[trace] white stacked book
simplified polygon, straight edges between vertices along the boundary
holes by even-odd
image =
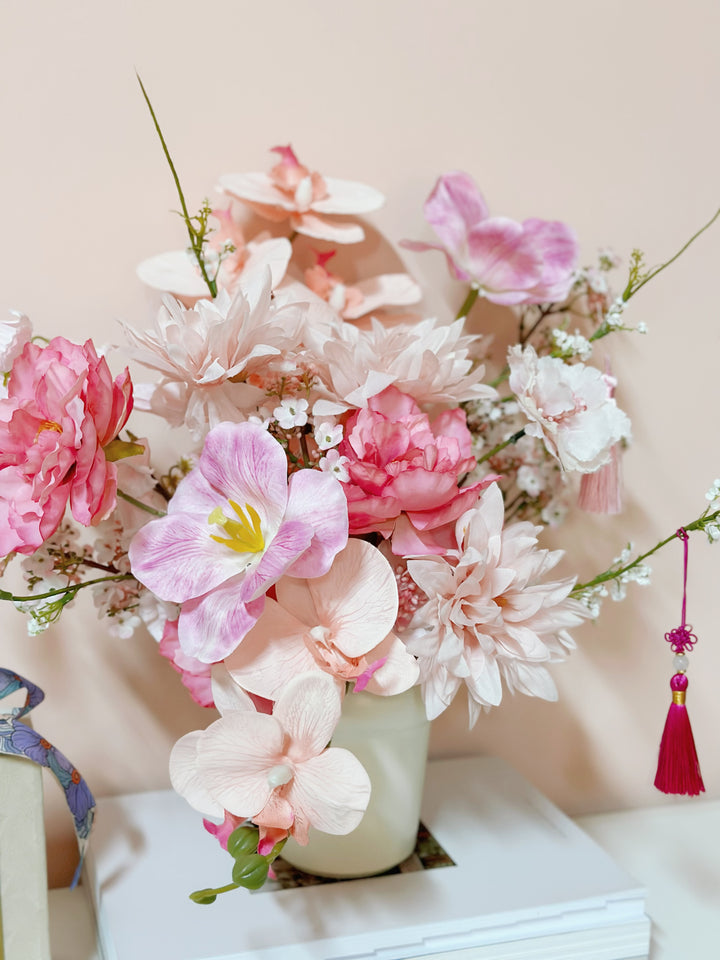
[[[100,800],[84,881],[95,909],[103,960],[397,960],[420,957],[455,960],[638,960],[648,955],[651,926],[644,912],[645,892],[601,848],[511,768],[492,758],[435,761],[429,764],[422,821],[455,864],[388,875],[288,889],[236,890],[221,896],[210,906],[196,905],[187,898],[192,890],[229,883],[232,861],[205,832],[198,816],[173,792],[154,792]]]

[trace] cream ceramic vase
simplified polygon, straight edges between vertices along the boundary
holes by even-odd
[[[416,843],[425,772],[430,725],[427,719],[419,687],[414,687],[404,693],[389,698],[363,692],[348,694],[344,699],[341,719],[332,738],[332,746],[348,748],[360,761],[370,776],[372,789],[369,805],[359,826],[348,835],[334,836],[311,829],[308,846],[302,847],[290,838],[282,852],[283,859],[302,870],[315,875],[343,878],[369,876],[384,872],[405,860],[412,852]]]

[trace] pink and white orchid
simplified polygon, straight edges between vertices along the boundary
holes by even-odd
[[[272,716],[258,713],[246,702],[244,709],[228,710],[204,731],[191,732],[177,743],[170,757],[171,780],[175,789],[194,807],[209,816],[224,817],[226,811],[236,817],[253,820],[260,828],[260,847],[266,834],[271,834],[273,844],[290,833],[301,845],[307,843],[309,827],[331,834],[347,834],[358,825],[369,802],[371,786],[368,775],[356,757],[345,748],[327,747],[340,717],[342,697],[331,677],[320,672],[296,676],[290,681],[275,704]]]
[[[462,684],[466,685],[471,726],[476,722],[480,709],[500,704],[503,680],[509,689],[550,700],[558,699],[556,689],[546,665],[563,659],[574,644],[566,629],[579,625],[588,615],[587,607],[568,598],[575,578],[547,582],[544,575],[558,563],[563,552],[537,549],[537,536],[541,529],[525,521],[504,526],[504,502],[499,487],[495,483],[484,492],[477,506],[460,516],[455,527],[455,548],[444,555],[407,560],[407,571],[428,599],[413,617],[403,638],[409,651],[419,658],[420,678],[428,716],[431,720],[447,708]]]
[[[417,663],[392,631],[398,613],[398,593],[392,567],[378,549],[363,540],[350,539],[346,547],[336,557],[330,570],[323,576],[305,580],[285,577],[276,584],[276,601],[268,599],[262,616],[240,645],[225,662],[232,676],[244,689],[275,700],[294,675],[319,669],[333,676],[341,689],[351,680],[357,689],[381,695],[393,695],[408,689],[418,680]]]
[[[547,449],[560,463],[565,470],[591,474],[610,461],[612,448],[619,441],[630,436],[630,421],[626,414],[616,406],[611,380],[597,368],[579,363],[568,364],[559,358],[537,355],[533,347],[516,345],[507,352],[510,370],[509,385],[530,423],[524,428],[527,435],[542,439]]]
[[[451,271],[456,278],[473,284],[487,300],[502,305],[532,304],[563,301],[567,296],[573,281],[578,249],[574,231],[562,222],[528,219],[520,223],[505,217],[491,217],[483,198],[471,176],[455,170],[439,178],[424,207],[425,217],[440,238],[441,244],[405,240],[401,244],[407,248],[420,251],[435,249],[445,253]]]
[[[210,278],[216,275],[217,287],[233,294],[243,279],[266,267],[270,269],[272,288],[277,287],[283,281],[292,252],[292,246],[286,238],[272,238],[266,232],[246,243],[240,224],[235,221],[230,211],[225,209],[215,209],[212,214],[220,226],[211,234],[205,252],[205,264]],[[203,278],[194,254],[188,250],[178,250],[158,254],[141,262],[136,269],[139,279],[151,288],[172,294],[187,306],[192,306],[198,299],[210,297],[209,289]]]
[[[288,479],[285,449],[260,426],[250,423],[221,423],[208,434],[197,466],[181,481],[164,517],[151,521],[134,536],[129,552],[133,575],[161,599],[182,604],[178,627],[183,652],[204,662],[221,661],[239,644],[263,611],[266,591],[284,575],[314,577],[327,573],[335,556],[347,544],[347,508],[342,486],[331,474],[301,468]]]
[[[222,192],[246,204],[262,217],[277,222],[289,219],[291,228],[298,233],[314,238],[339,243],[356,243],[364,240],[364,230],[357,224],[328,220],[327,216],[364,214],[377,209],[384,203],[384,196],[373,188],[356,182],[324,177],[301,164],[290,145],[272,148],[281,158],[268,174],[260,173],[230,174],[220,177],[219,187]]]

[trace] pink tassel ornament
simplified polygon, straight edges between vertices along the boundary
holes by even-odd
[[[668,713],[660,745],[657,771],[654,784],[657,789],[668,794],[696,796],[705,790],[700,770],[694,739],[688,714],[685,704],[685,698],[688,680],[684,673],[676,673],[671,679],[672,701]]]
[[[582,475],[578,500],[578,507],[587,512],[610,515],[614,515],[622,512],[622,480],[620,459],[621,455],[620,444],[615,444],[610,451],[611,460],[593,473]]]
[[[697,641],[690,625],[686,623],[686,595],[688,560],[688,533],[681,527],[676,534],[684,543],[684,567],[682,617],[681,625],[665,634],[665,639],[669,642],[674,655],[674,665],[676,672],[671,679],[672,701],[669,709],[660,744],[657,771],[654,784],[657,789],[667,794],[696,796],[705,790],[701,774],[693,735],[685,702],[688,680],[685,672],[688,665],[687,651],[691,651]]]

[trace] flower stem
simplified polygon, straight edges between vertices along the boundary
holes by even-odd
[[[697,238],[699,238],[717,219],[720,215],[720,207],[709,221],[704,225],[669,259],[651,271],[637,282],[633,284],[633,278],[630,279],[622,295],[622,300],[626,302],[639,291],[642,287],[679,258]]]
[[[463,303],[457,313],[455,319],[458,320],[467,317],[478,297],[479,293],[479,289],[476,287],[471,287]]]
[[[478,465],[490,459],[506,447],[517,442],[525,433],[525,429],[524,427],[505,440],[497,444],[489,451],[477,460]]]
[[[570,596],[577,596],[586,590],[619,577],[639,565],[646,559],[666,545],[677,538],[677,531],[658,542],[654,547],[639,556],[631,562],[620,568],[610,568],[586,583],[576,585],[571,592]],[[707,510],[691,523],[685,524],[682,528],[688,533],[703,529],[720,518],[720,509],[709,514]]]
[[[143,503],[130,495],[127,494],[118,488],[116,492],[118,497],[124,500],[134,506],[157,517],[162,517],[166,515],[164,511],[158,510],[148,505]]]
[[[101,583],[105,582],[131,580],[135,578],[129,573],[125,573],[106,576],[75,584],[70,584],[65,587],[55,588],[41,594],[34,594],[23,596],[17,596],[7,591],[0,590],[0,600],[7,600],[15,602],[32,602],[68,594],[74,595],[81,589]]]
[[[204,233],[201,237],[193,227],[178,175],[154,110],[139,74],[135,74],[149,110],[164,153],[172,174],[182,209],[182,216],[187,228],[191,246],[203,279],[206,284],[213,299],[217,296],[217,284],[215,279],[208,276],[202,249],[204,241]]]

